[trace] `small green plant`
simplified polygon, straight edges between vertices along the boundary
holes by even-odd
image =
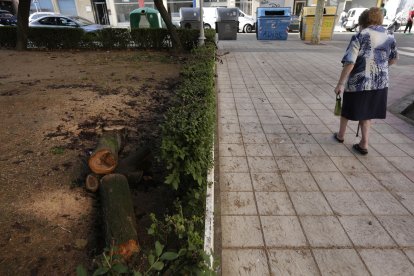
[[[59,155],[63,154],[65,151],[66,150],[62,147],[58,146],[51,148],[51,150],[50,150],[52,154]]]
[[[117,249],[116,247],[111,247],[110,249],[106,249],[102,254],[97,260],[97,269],[93,272],[92,276],[103,275],[111,276],[115,276],[127,273],[129,273],[129,268],[124,263],[123,257],[117,254],[116,255]],[[86,269],[81,265],[79,265],[76,270],[77,276],[88,276]]]
[[[157,271],[169,275],[214,275],[214,271],[208,266],[209,262],[210,256],[203,251],[203,237],[204,225],[203,216],[193,215],[187,218],[184,214],[182,208],[182,203],[179,201],[175,201],[176,211],[174,215],[166,215],[163,220],[158,220],[153,213],[151,215],[152,223],[147,232],[155,238],[155,250],[151,250],[147,256],[149,264],[149,268],[144,275],[154,275],[152,273]],[[163,253],[164,247],[163,242],[167,246],[177,248]]]

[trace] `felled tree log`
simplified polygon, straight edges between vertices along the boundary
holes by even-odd
[[[98,175],[93,173],[89,173],[91,174],[88,174],[85,180],[85,187],[88,191],[92,192],[96,192],[98,189],[100,184],[100,180],[102,176],[103,175]],[[143,178],[143,171],[135,171],[137,172],[132,172],[124,173],[123,175],[127,178],[128,182],[130,188],[136,188],[142,180]]]
[[[91,173],[87,175],[85,182],[85,187],[88,191],[92,192],[96,192],[98,190],[100,181],[100,176],[92,173]]]
[[[110,174],[104,176],[101,180],[100,186],[99,188],[105,228],[105,236],[106,246],[109,247],[114,245],[119,248],[129,248],[128,253],[129,255],[131,250],[135,252],[139,251],[136,226],[136,222],[131,195],[129,188],[127,179],[124,175],[118,174]]]
[[[120,161],[118,167],[116,168],[116,172],[124,174],[130,172],[134,172],[138,170],[141,170],[146,171],[150,170],[153,156],[151,151],[149,147],[144,147],[134,152],[132,152],[125,158],[121,160]]]
[[[96,148],[90,157],[88,163],[89,166],[92,171],[97,174],[106,174],[110,173],[114,171],[118,163],[118,153],[121,148],[122,144],[122,137],[120,133],[116,132],[107,132],[101,137],[98,144]]]

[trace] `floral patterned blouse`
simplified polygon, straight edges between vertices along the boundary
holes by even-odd
[[[350,92],[382,89],[388,87],[388,60],[397,58],[397,53],[396,42],[393,34],[389,34],[385,28],[381,26],[371,26],[364,29],[358,33],[352,36],[350,43],[342,60],[342,64],[354,64],[354,68],[351,72],[345,87],[345,92]]]

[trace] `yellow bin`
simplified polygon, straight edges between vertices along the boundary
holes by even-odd
[[[310,41],[312,36],[316,7],[303,7],[301,13],[300,32],[300,36],[302,40]],[[335,24],[337,6],[325,6],[324,11],[322,22],[322,26],[320,36],[320,40],[331,40]]]

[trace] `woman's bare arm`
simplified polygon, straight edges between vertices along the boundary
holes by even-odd
[[[354,67],[354,64],[345,64],[343,67],[338,83],[334,91],[335,91],[336,94],[340,94],[344,92],[344,85],[348,78],[350,73]]]

